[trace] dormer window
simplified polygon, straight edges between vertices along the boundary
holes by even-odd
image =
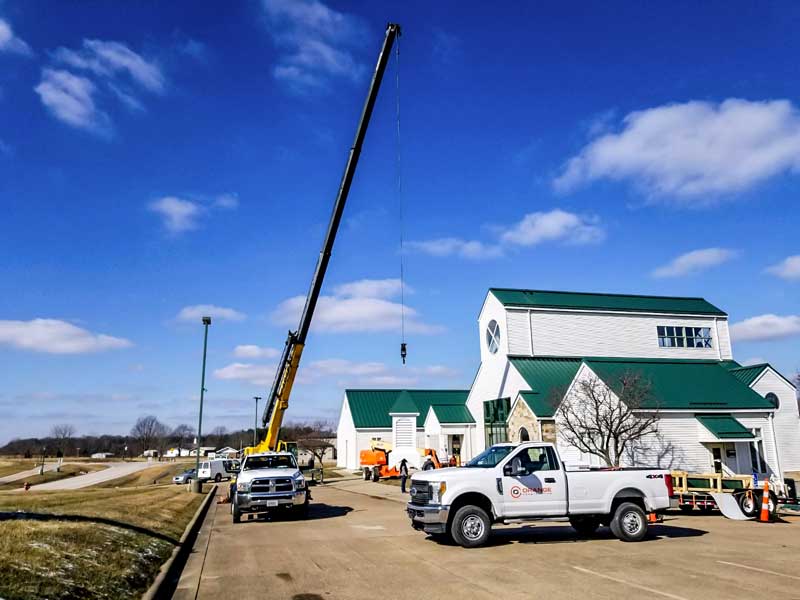
[[[663,326],[657,326],[658,343],[660,347],[665,348],[679,347],[680,348],[712,348],[711,328],[703,327]]]
[[[488,325],[486,331],[486,341],[487,347],[490,353],[494,354],[498,351],[500,344],[500,328],[498,324],[495,320],[491,320]]]

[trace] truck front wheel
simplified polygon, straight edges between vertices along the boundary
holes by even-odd
[[[595,533],[600,525],[599,519],[592,517],[570,517],[570,524],[580,537],[588,537]]]
[[[633,503],[627,502],[623,502],[617,508],[611,521],[610,526],[611,530],[615,537],[626,542],[630,542],[641,541],[645,536],[647,532],[647,520],[644,512],[641,507]]]
[[[451,527],[451,536],[456,543],[466,548],[471,548],[480,546],[486,543],[489,537],[491,530],[491,521],[487,513],[482,508],[472,505],[466,505],[457,510],[452,520]]]
[[[234,499],[234,501],[232,504],[232,520],[234,524],[237,524],[241,522],[241,511],[236,504]]]

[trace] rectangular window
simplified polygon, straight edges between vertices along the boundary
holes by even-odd
[[[657,326],[658,346],[664,348],[712,348],[711,328],[705,327],[660,326],[659,326]]]

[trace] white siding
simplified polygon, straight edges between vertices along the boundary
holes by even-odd
[[[620,357],[716,359],[730,357],[731,353],[726,319],[705,318],[701,317],[692,318],[664,315],[644,315],[559,311],[530,311],[530,316],[534,356],[601,356]],[[712,348],[660,348],[656,329],[658,325],[677,326],[710,327],[712,334]]]
[[[507,326],[507,334],[509,353],[516,355],[532,355],[531,347],[530,322],[527,311],[517,310],[509,310],[506,312]]]
[[[719,349],[719,358],[722,360],[731,360],[733,357],[729,329],[729,324],[727,319],[717,319],[717,336],[719,341],[717,345]]]
[[[415,416],[393,416],[393,450],[403,448],[416,448],[416,429]]]
[[[785,471],[800,471],[800,418],[795,388],[770,368],[765,371],[751,386],[760,395],[765,396],[769,393],[774,393],[779,399],[779,408],[775,413],[774,420],[775,434],[777,439],[781,465]]]
[[[506,357],[509,353],[508,338],[507,312],[505,308],[493,294],[489,293],[486,298],[478,320],[478,329],[479,345],[482,363],[488,361],[493,360],[501,363],[505,361]],[[498,323],[501,334],[500,346],[497,352],[493,354],[488,351],[486,340],[486,330],[488,325],[493,319]]]
[[[349,469],[356,469],[358,458],[357,438],[353,420],[349,407],[349,403],[345,394],[342,404],[337,430],[337,467]]]

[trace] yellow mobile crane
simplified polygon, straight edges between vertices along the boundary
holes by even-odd
[[[332,214],[297,331],[289,331],[275,377],[262,417],[262,425],[267,428],[265,438],[257,446],[244,449],[246,454],[288,449],[286,443],[278,439],[285,412],[288,408],[290,395],[329,261],[335,239],[356,168],[370,119],[395,38],[400,35],[400,25],[389,23],[387,27],[384,40],[358,125],[354,141],[351,148],[333,208]],[[405,359],[405,343],[401,347],[401,354]]]

